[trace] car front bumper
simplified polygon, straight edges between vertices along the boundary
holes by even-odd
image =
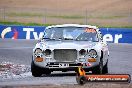
[[[44,67],[41,66],[41,67],[37,65],[35,65],[41,69],[41,70],[46,69],[50,70],[51,71],[76,71],[78,67],[82,66],[84,70],[89,71],[90,71],[99,65],[97,63],[90,66],[85,66],[85,65],[81,63],[67,62],[48,62],[50,63],[46,63],[48,64]]]

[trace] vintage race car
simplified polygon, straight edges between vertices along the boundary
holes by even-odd
[[[99,74],[108,73],[108,66],[107,68],[109,52],[107,43],[102,41],[102,35],[99,29],[95,26],[88,25],[70,24],[62,24],[64,25],[59,25],[49,26],[45,29],[43,38],[38,42],[33,50],[32,60],[31,67],[31,71],[33,76],[36,77],[40,76],[43,74],[51,74],[51,72],[56,71],[64,71],[62,72],[69,71],[76,71],[76,68],[80,66],[82,66],[85,71],[92,71],[93,74]]]

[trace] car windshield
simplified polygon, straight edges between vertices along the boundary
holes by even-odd
[[[84,41],[90,41],[97,42],[98,40],[97,33],[95,29],[84,27],[54,27],[52,28],[46,29],[44,35],[44,39],[53,40],[69,40]]]

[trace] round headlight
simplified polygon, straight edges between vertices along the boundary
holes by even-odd
[[[47,49],[44,51],[45,55],[46,56],[52,55],[51,54],[51,50],[49,49]]]
[[[43,54],[41,49],[37,48],[34,52],[34,55],[37,57],[38,56],[42,57]]]
[[[87,51],[85,49],[81,49],[79,52],[80,55],[86,55]]]
[[[89,56],[92,58],[96,58],[97,57],[97,53],[96,50],[92,49],[90,50],[89,51]]]

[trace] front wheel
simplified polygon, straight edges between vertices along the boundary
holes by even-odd
[[[108,59],[104,67],[103,68],[103,74],[107,74],[108,72]]]
[[[39,68],[35,65],[33,61],[32,60],[31,67],[32,76],[36,77],[40,77],[42,74]]]
[[[95,74],[102,74],[103,72],[103,63],[104,62],[100,61],[98,66],[94,69],[93,69],[92,73]]]
[[[40,77],[42,74],[49,75],[51,74],[51,71],[49,69],[45,68],[41,68],[35,65],[33,61],[32,60],[31,67],[32,76],[36,77]]]
[[[52,72],[48,69],[44,69],[44,70],[43,74],[48,75],[52,74],[50,73]]]
[[[94,69],[93,69],[92,73],[95,74],[102,74],[103,72],[103,52],[101,52],[101,55],[99,65]]]

